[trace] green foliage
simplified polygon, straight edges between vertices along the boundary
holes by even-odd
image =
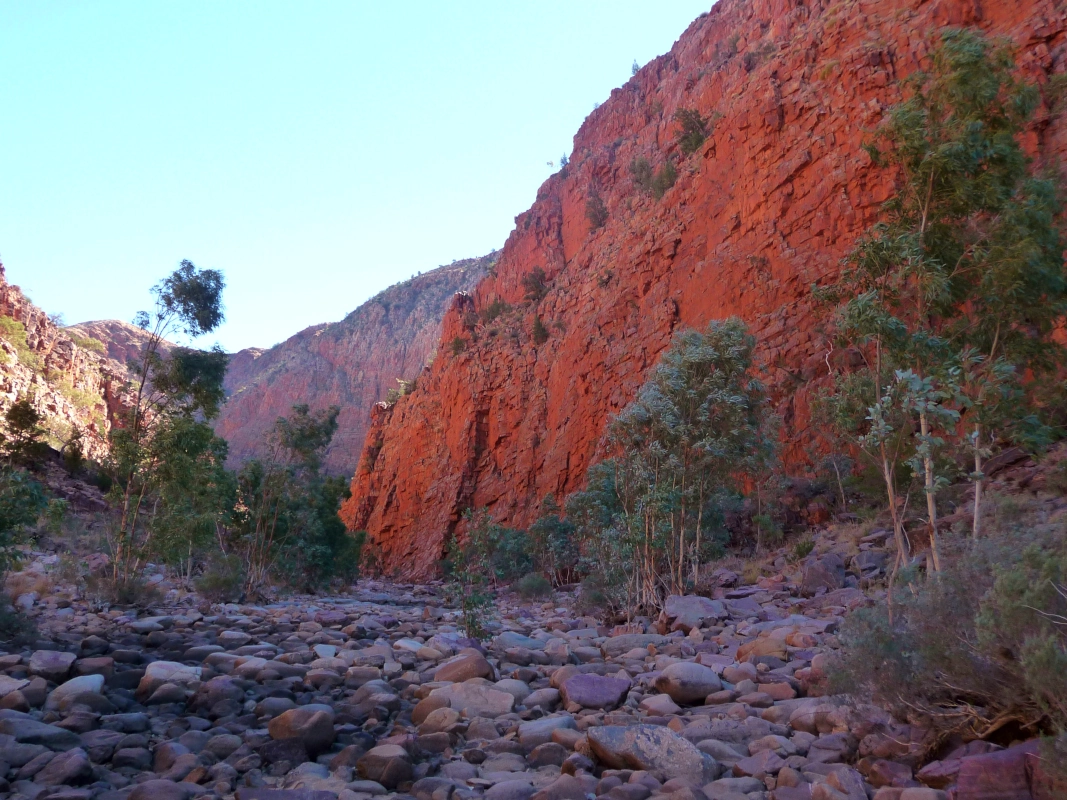
[[[82,432],[79,429],[75,428],[61,449],[64,465],[69,475],[73,476],[78,474],[84,469],[85,463]]]
[[[207,352],[178,347],[163,358],[161,344],[169,336],[180,332],[195,337],[214,330],[223,321],[221,272],[197,269],[190,261],[182,261],[178,268],[151,290],[156,302],[153,312],[139,312],[135,322],[149,334],[138,361],[130,365],[134,383],[129,387],[134,402],[120,425],[111,428],[108,470],[113,481],[112,500],[119,510],[119,519],[109,538],[113,559],[107,596],[135,598],[145,596],[137,576],[145,560],[158,545],[173,553],[173,532],[181,529],[186,551],[192,553],[206,517],[218,518],[226,509],[222,462],[226,446],[214,437],[206,423],[215,416],[225,395],[222,385],[228,359],[218,346]],[[188,524],[180,520],[184,511],[194,511]]]
[[[197,592],[210,601],[216,603],[239,602],[244,593],[245,577],[244,564],[237,555],[218,553],[212,556],[203,572],[195,581]]]
[[[1005,727],[1055,735],[1067,732],[1067,633],[1067,542],[1062,531],[1050,526],[1021,532],[1017,529],[964,544],[935,579],[911,585],[890,616],[883,606],[849,616],[841,633],[842,649],[832,671],[832,690],[872,696],[904,717],[919,720],[944,738],[960,733],[965,739],[989,737]]]
[[[545,598],[551,596],[552,592],[552,585],[543,575],[536,573],[529,573],[518,581],[515,586],[516,592],[523,598],[528,600]]]
[[[709,128],[710,119],[701,115],[696,109],[688,108],[679,108],[674,115],[674,120],[678,125],[676,140],[683,153],[687,156],[695,152],[699,149],[710,133]]]
[[[546,575],[557,585],[575,580],[578,574],[580,554],[578,549],[575,526],[564,514],[552,494],[548,494],[542,504],[541,515],[530,527],[526,534],[527,547],[534,564],[539,573]]]
[[[42,519],[49,534],[55,536],[59,536],[63,530],[63,524],[69,512],[69,502],[60,498],[54,498],[49,500],[42,515]]]
[[[673,186],[677,178],[677,170],[672,162],[667,161],[658,171],[654,171],[649,161],[643,157],[638,157],[631,162],[630,171],[635,184],[640,190],[658,200]]]
[[[322,458],[337,429],[338,407],[312,412],[307,405],[296,405],[288,417],[278,419],[270,438],[267,457],[249,461],[237,475],[237,506],[227,529],[228,551],[239,554],[245,565],[245,590],[249,596],[262,596],[273,579],[303,591],[314,591],[328,585],[334,578],[351,579],[357,572],[363,538],[349,534],[337,514],[341,501],[349,495],[345,479],[329,477],[323,472]]]
[[[525,290],[525,299],[535,304],[539,303],[548,293],[548,287],[546,281],[546,273],[541,267],[537,266],[528,273],[523,276],[522,283]]]
[[[103,342],[93,337],[83,337],[72,335],[70,337],[73,343],[80,348],[104,355],[107,351],[106,347]]]
[[[29,346],[25,326],[20,322],[11,317],[0,315],[0,338],[4,338],[14,347],[19,363],[35,371],[39,368],[39,357]]]
[[[609,217],[609,213],[606,204],[600,194],[594,190],[586,200],[585,209],[585,215],[590,224],[591,230],[596,230],[603,227],[606,223]]]
[[[980,520],[982,465],[996,442],[1009,438],[1037,440],[1043,437],[1019,376],[1026,371],[1039,374],[1062,362],[1062,349],[1049,336],[1067,308],[1067,284],[1062,257],[1063,243],[1054,220],[1060,209],[1054,183],[1035,177],[1018,139],[1036,107],[1037,90],[1014,79],[1011,55],[972,31],[948,29],[933,53],[933,69],[909,80],[910,97],[890,110],[882,130],[882,143],[868,147],[875,165],[891,165],[902,177],[899,190],[884,207],[884,219],[860,239],[839,282],[821,295],[839,306],[838,328],[845,341],[860,349],[872,379],[861,446],[876,453],[895,517],[896,443],[906,435],[913,469],[922,475],[935,570],[938,566],[935,495],[948,477],[937,469],[938,460],[953,446],[972,452],[976,485],[975,520]],[[894,519],[899,551],[904,551],[899,520]]]
[[[799,540],[794,546],[791,553],[791,559],[795,562],[801,561],[813,552],[815,544],[811,538]]]
[[[509,304],[499,298],[495,298],[481,313],[480,317],[483,324],[488,324],[502,315],[510,312],[511,308]]]
[[[452,356],[455,357],[466,351],[467,343],[466,339],[460,336],[456,336],[450,343],[450,348]]]
[[[412,393],[415,389],[417,385],[417,378],[408,379],[397,378],[398,387],[391,389],[387,393],[385,402],[389,405],[395,404],[399,399]]]
[[[0,466],[0,578],[17,560],[17,546],[26,541],[28,535],[27,528],[34,523],[47,506],[47,499],[42,487],[23,470],[6,466]]]
[[[459,605],[462,615],[462,625],[467,636],[474,639],[482,640],[488,636],[488,623],[492,613],[494,597],[490,586],[497,581],[497,566],[494,561],[498,541],[506,530],[492,523],[485,508],[478,511],[469,509],[463,514],[469,528],[466,540],[461,544],[454,535],[449,539],[442,565],[446,580],[446,590],[452,602]]]
[[[0,437],[0,451],[10,464],[28,466],[38,463],[46,454],[47,448],[43,440],[46,432],[42,424],[46,417],[37,409],[31,397],[21,397],[9,407],[4,416],[5,428]]]
[[[22,648],[30,645],[38,639],[37,630],[33,620],[13,607],[8,596],[0,591],[0,644],[7,648]]]
[[[612,457],[590,469],[585,490],[570,497],[566,510],[578,529],[578,545],[590,572],[599,573],[610,603],[616,608],[657,608],[664,593],[683,593],[698,571],[701,563],[721,550],[721,510],[737,495],[742,479],[762,476],[773,462],[774,448],[763,385],[751,375],[754,340],[740,320],[713,321],[704,332],[685,330],[676,335],[634,400],[607,428],[606,443]]]
[[[543,323],[539,315],[535,315],[532,327],[532,337],[535,344],[539,346],[547,342],[550,336],[549,331]]]

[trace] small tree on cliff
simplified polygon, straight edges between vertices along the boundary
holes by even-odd
[[[891,109],[882,131],[884,145],[867,148],[876,166],[892,166],[900,177],[898,191],[884,206],[884,218],[860,239],[839,282],[825,295],[839,304],[839,332],[864,353],[873,382],[865,441],[882,454],[881,461],[899,546],[902,536],[887,442],[901,431],[888,423],[895,403],[914,424],[913,461],[924,483],[933,570],[940,570],[935,492],[944,480],[936,468],[938,451],[950,439],[971,441],[975,464],[975,532],[981,517],[982,456],[1007,424],[1004,391],[1013,372],[1047,369],[1060,361],[1060,350],[1048,339],[1053,326],[1067,308],[1067,286],[1063,266],[1063,243],[1054,222],[1059,209],[1054,184],[1034,177],[1018,138],[1036,106],[1036,90],[1013,77],[1010,53],[970,31],[950,29],[942,34],[929,71],[916,74],[909,82],[910,98]],[[960,419],[970,435],[957,437]]]
[[[151,289],[156,301],[153,312],[140,312],[134,322],[149,335],[138,359],[129,365],[134,379],[130,388],[132,406],[112,431],[109,470],[115,482],[111,493],[119,509],[119,521],[109,538],[113,557],[111,576],[112,590],[121,596],[136,580],[140,568],[153,545],[154,523],[166,508],[167,484],[179,477],[182,481],[195,486],[202,479],[177,469],[179,462],[191,470],[216,469],[222,456],[203,420],[214,418],[224,397],[222,385],[228,358],[217,346],[209,352],[177,347],[165,356],[162,347],[167,338],[182,333],[193,338],[215,330],[222,321],[223,274],[214,270],[198,270],[190,261],[182,261],[177,270]]]

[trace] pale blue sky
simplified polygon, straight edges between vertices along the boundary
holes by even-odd
[[[111,317],[129,320],[148,300],[147,288],[185,258],[227,274],[227,321],[216,337],[226,349],[271,345],[315,322],[339,319],[378,291],[417,272],[500,247],[561,154],[571,152],[572,136],[589,111],[629,78],[631,66],[667,51],[692,20],[711,7],[711,0],[572,0],[568,2],[162,2],[63,2],[3,0],[0,13],[0,256],[9,274],[39,305],[71,322]]]

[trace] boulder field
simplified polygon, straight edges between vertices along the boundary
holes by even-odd
[[[929,762],[927,730],[893,720],[882,710],[826,695],[826,663],[847,611],[874,602],[860,589],[883,571],[885,531],[875,531],[846,559],[822,546],[806,560],[748,586],[726,568],[715,571],[709,597],[670,597],[660,618],[612,628],[575,610],[575,593],[561,590],[548,602],[529,603],[501,592],[485,643],[465,638],[439,584],[401,585],[361,581],[350,594],[257,605],[207,605],[191,594],[168,593],[167,606],[148,613],[104,608],[54,593],[35,604],[40,641],[0,656],[0,793],[24,800],[365,800],[387,796],[423,800],[576,800],[742,800],[916,800],[1045,797],[1034,743],[1002,749],[979,741],[938,752]]]

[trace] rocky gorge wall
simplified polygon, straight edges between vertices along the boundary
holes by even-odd
[[[230,462],[235,465],[251,457],[264,454],[266,439],[277,418],[288,414],[295,403],[307,403],[313,411],[339,405],[338,430],[325,456],[325,468],[334,475],[352,475],[359,460],[370,419],[369,410],[398,385],[396,380],[416,378],[438,342],[442,317],[454,293],[472,290],[496,258],[494,253],[480,258],[462,260],[427,272],[386,289],[338,322],[313,326],[267,350],[247,349],[232,355],[226,378],[227,400],[216,423],[216,432],[230,443]]]
[[[802,469],[809,437],[807,403],[828,365],[810,285],[831,276],[892,190],[892,175],[874,168],[862,146],[889,106],[900,99],[899,80],[919,68],[937,31],[948,25],[973,25],[1015,43],[1020,72],[1044,85],[1050,74],[1064,72],[1065,4],[1048,0],[859,0],[722,0],[690,26],[669,53],[652,61],[589,116],[576,135],[570,164],[543,184],[533,206],[520,217],[494,269],[470,296],[456,296],[443,324],[439,357],[420,379],[418,389],[389,408],[378,405],[342,516],[351,530],[366,529],[388,570],[408,577],[430,574],[467,506],[487,506],[493,518],[517,527],[530,523],[547,493],[560,497],[580,488],[607,420],[626,405],[676,329],[734,315],[746,320],[760,341],[761,368],[778,402],[787,463]],[[1067,151],[1067,128],[1045,101],[1027,138],[1027,146],[1044,164],[1056,164]],[[678,179],[659,201],[636,190],[628,166],[639,156],[658,168],[669,158],[677,158]],[[684,158],[675,144],[674,111],[693,107],[714,120],[714,131],[695,154]],[[607,208],[607,224],[592,230],[585,206],[596,195]],[[484,314],[494,300],[506,301],[512,310],[486,323]],[[537,268],[543,271],[545,292],[532,284]]]
[[[100,459],[107,454],[107,436],[114,416],[121,407],[121,395],[126,374],[124,366],[103,353],[77,343],[84,335],[61,327],[24,295],[18,286],[8,284],[2,263],[0,265],[0,316],[13,319],[24,326],[27,350],[21,352],[14,342],[0,332],[0,415],[21,398],[30,397],[44,417],[50,445],[60,447],[76,427],[83,435],[83,451],[91,458]]]

